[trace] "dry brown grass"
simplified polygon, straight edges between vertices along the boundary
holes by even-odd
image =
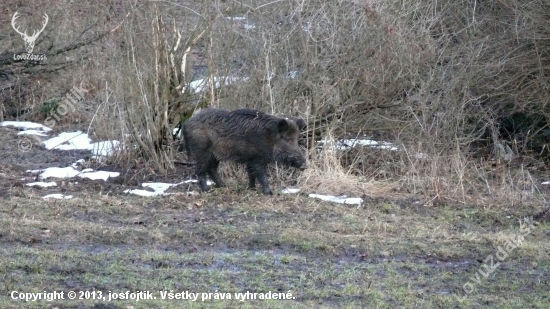
[[[333,194],[340,195],[345,194],[349,196],[372,197],[372,198],[379,197],[396,198],[404,195],[396,192],[397,184],[395,181],[376,181],[353,173],[350,167],[344,168],[341,162],[341,152],[334,149],[334,139],[326,138],[323,148],[316,150],[315,159],[310,160],[308,168],[300,173],[298,185],[304,191],[309,193],[324,194]]]

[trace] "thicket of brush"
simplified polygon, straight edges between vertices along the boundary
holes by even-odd
[[[0,56],[0,93],[5,118],[32,118],[40,120],[43,103],[77,85],[88,89],[87,118],[96,135],[122,140],[127,146],[117,159],[128,166],[137,160],[145,161],[153,171],[172,169],[175,151],[171,130],[198,107],[255,108],[271,113],[303,117],[309,121],[308,143],[312,165],[304,185],[320,173],[358,175],[371,179],[395,180],[414,192],[425,192],[434,197],[465,200],[474,193],[494,194],[495,187],[537,190],[531,176],[548,160],[550,100],[550,3],[542,0],[460,1],[409,0],[335,1],[310,0],[294,1],[165,1],[143,2],[111,0],[77,4],[59,0],[56,5],[24,4],[12,1],[1,9],[0,45],[6,52]],[[10,61],[13,51],[24,49],[20,36],[11,29],[10,22],[15,10],[32,15],[35,21],[44,11],[50,15],[50,23],[37,41],[35,51],[48,53],[48,61],[39,65]],[[324,137],[361,137],[365,136],[400,145],[400,152],[369,148],[319,155],[316,141]],[[200,92],[191,82],[200,79],[205,81]]]

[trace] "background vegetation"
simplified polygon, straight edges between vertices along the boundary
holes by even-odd
[[[97,137],[123,140],[123,145],[134,145],[118,155],[117,162],[127,167],[136,166],[138,161],[146,165],[151,173],[171,171],[177,153],[171,131],[198,107],[255,108],[272,113],[303,117],[309,121],[307,143],[313,168],[302,184],[315,182],[319,173],[354,175],[370,179],[394,181],[407,190],[440,198],[466,200],[475,194],[477,203],[484,203],[482,196],[495,193],[494,187],[510,189],[532,185],[532,176],[543,170],[548,159],[550,63],[550,3],[542,0],[527,1],[507,0],[486,2],[470,1],[323,1],[319,0],[241,1],[129,1],[114,0],[80,3],[69,1],[23,3],[9,0],[0,10],[0,90],[2,118],[43,120],[51,99],[60,98],[74,86],[87,89],[86,100],[77,112],[63,119],[63,126],[86,128]],[[36,42],[35,53],[45,53],[49,59],[40,63],[15,62],[12,55],[23,50],[23,41],[9,23],[16,10],[20,12],[19,24],[38,27],[43,13],[49,13],[50,22]],[[358,137],[389,141],[399,146],[402,151],[385,151],[355,148],[343,153],[319,155],[316,141],[326,138]],[[204,80],[199,88],[192,81]]]

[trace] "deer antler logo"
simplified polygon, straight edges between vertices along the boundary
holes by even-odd
[[[32,35],[31,36],[27,35],[26,31],[22,32],[16,27],[15,22],[18,17],[18,12],[16,12],[13,16],[11,23],[12,26],[15,31],[21,35],[25,43],[25,48],[27,52],[27,53],[32,54],[34,47],[35,42],[39,34],[43,31],[47,24],[49,19],[48,15],[44,12],[44,22],[42,27],[43,28],[38,31],[34,30]]]

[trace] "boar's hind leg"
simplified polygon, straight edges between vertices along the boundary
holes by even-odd
[[[254,165],[252,163],[248,162],[246,167],[249,179],[249,188],[251,189],[255,189],[255,188],[256,182],[255,184],[256,176],[256,169]]]
[[[224,187],[225,185],[221,179],[221,178],[218,172],[219,161],[214,158],[212,158],[208,167],[208,171],[207,171],[210,176],[215,183],[217,187]]]
[[[257,178],[262,188],[263,193],[267,195],[271,195],[273,194],[269,186],[267,179],[266,170],[266,166],[259,163],[249,162],[247,165],[247,170],[249,177],[249,185],[252,190],[255,186],[255,179]]]
[[[208,191],[209,189],[206,179],[206,174],[207,172],[205,168],[198,164],[197,165],[196,170],[195,172],[197,176],[199,185],[202,191]]]
[[[215,159],[212,155],[208,155],[207,157],[201,158],[197,160],[196,170],[196,174],[198,178],[199,185],[202,191],[208,191],[209,189],[207,184],[206,175],[208,174],[216,184],[216,186],[220,187],[224,186],[218,173],[218,169],[219,161]]]

